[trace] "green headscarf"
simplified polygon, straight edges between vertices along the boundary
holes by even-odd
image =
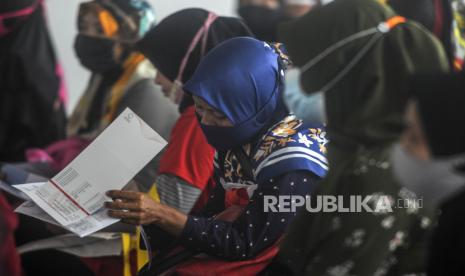
[[[325,94],[329,133],[331,133],[333,143],[344,143],[348,140],[367,146],[394,141],[402,131],[402,114],[407,98],[404,86],[409,75],[416,73],[431,73],[447,71],[448,66],[446,56],[439,42],[424,28],[413,22],[406,22],[395,27],[378,41],[347,75]],[[373,0],[338,0],[325,6],[319,7],[293,22],[281,26],[279,33],[281,41],[285,43],[289,53],[296,66],[300,67],[340,40],[361,31],[374,27],[396,15],[391,9]],[[318,91],[336,76],[373,36],[368,36],[349,43],[335,51],[309,70],[301,74],[301,84],[306,92]]]
[[[403,114],[408,99],[406,83],[410,75],[420,73],[434,74],[448,71],[447,58],[438,40],[416,23],[407,21],[396,26],[386,33],[375,32],[381,36],[346,75],[325,92],[329,142],[328,150],[329,172],[314,195],[338,195],[348,201],[350,196],[357,195],[361,197],[383,195],[395,200],[406,197],[405,189],[399,185],[392,172],[389,159],[391,146],[399,137],[403,129]],[[364,212],[360,213],[316,213],[300,212],[293,222],[282,245],[278,260],[286,264],[297,275],[330,275],[337,272],[346,275],[374,275],[384,270],[390,273],[394,271],[411,273],[424,271],[426,234],[431,228],[420,226],[420,221],[428,221],[431,216],[427,211],[404,208],[394,208],[393,212],[384,214]],[[352,35],[374,27],[396,15],[389,7],[372,0],[337,0],[327,5],[316,8],[300,18],[281,27],[279,33],[281,40],[286,46],[295,65],[300,68],[338,42]],[[344,45],[301,75],[301,84],[306,92],[316,92],[333,80],[374,36],[370,35]]]

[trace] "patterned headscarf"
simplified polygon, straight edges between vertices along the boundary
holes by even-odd
[[[452,6],[451,4],[452,12],[452,19],[453,17],[452,26],[452,44],[454,55],[454,69],[459,70],[463,70],[463,67],[465,59],[465,0],[452,0]]]
[[[143,0],[96,0],[81,4],[78,19],[78,28],[80,31],[85,29],[82,18],[89,13],[95,13],[99,21],[99,31],[101,35],[117,39],[121,41],[134,42],[141,38],[151,27],[155,25],[155,14],[152,8],[148,2]]]
[[[78,17],[78,28],[80,32],[85,32],[88,20],[82,19],[90,13],[98,25],[98,34],[93,34],[93,36],[100,36],[128,44],[133,44],[139,40],[151,27],[155,25],[155,15],[153,9],[147,1],[143,0],[96,0],[81,4]],[[117,107],[126,90],[126,88],[136,80],[135,76],[135,72],[141,62],[144,61],[144,56],[139,53],[132,53],[128,47],[126,55],[128,55],[123,64],[123,72],[118,80],[112,85],[110,94],[105,98],[105,110],[104,115],[99,122],[99,127],[95,130],[85,135],[92,138],[111,122],[115,116]],[[67,134],[71,136],[78,134],[82,129],[89,128],[88,116],[91,110],[91,105],[98,93],[99,84],[102,80],[102,76],[96,75],[99,81],[95,81],[88,89],[81,98],[68,123]]]

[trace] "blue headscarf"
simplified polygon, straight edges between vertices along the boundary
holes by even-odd
[[[201,98],[212,107],[223,113],[233,123],[233,127],[221,127],[201,125],[209,143],[218,150],[229,150],[252,141],[260,132],[278,120],[286,116],[287,111],[282,102],[281,95],[283,88],[283,78],[284,72],[281,65],[279,56],[268,43],[251,38],[241,37],[228,40],[220,44],[206,55],[192,77],[184,86],[184,91]]]

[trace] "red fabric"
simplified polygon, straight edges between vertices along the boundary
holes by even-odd
[[[179,264],[162,275],[169,276],[177,275],[181,276],[208,275],[236,276],[252,275],[256,275],[266,268],[277,254],[279,251],[279,245],[282,239],[281,237],[277,242],[265,250],[255,258],[247,260],[231,262],[208,256],[204,254],[198,255],[181,264]],[[227,221],[233,221],[241,214],[245,207],[243,206],[232,205],[217,216],[220,219]]]
[[[247,193],[247,190],[243,188],[239,189],[235,189],[229,190],[225,192],[225,208],[229,208],[229,207],[234,205],[241,206],[246,206],[249,202],[249,197]]]
[[[204,254],[198,255],[192,258],[187,261],[176,266],[162,275],[169,276],[177,275],[181,276],[208,275],[236,276],[252,275],[256,275],[266,268],[278,253],[279,249],[279,245],[282,239],[281,237],[277,242],[252,259],[240,261],[231,262],[208,256]],[[217,219],[231,222],[235,220],[240,216],[248,202],[248,196],[245,189],[236,189],[234,193],[229,193],[230,201],[241,202],[240,206],[233,204],[229,206],[221,213],[217,215]],[[242,202],[247,197],[247,203]]]
[[[461,58],[456,58],[454,64],[454,68],[456,72],[458,72],[462,71],[464,63],[464,60],[460,59]]]
[[[124,265],[122,256],[108,256],[110,257],[88,258],[81,258],[81,260],[95,275],[104,276],[123,276]],[[136,260],[132,260],[136,257],[134,250],[131,254],[131,266],[133,274],[131,275],[136,275]]]
[[[60,80],[59,95],[58,102],[55,103],[58,104],[63,104],[64,107],[67,107],[69,98],[68,96],[68,92],[65,81],[64,76],[64,72],[62,67],[60,63],[57,63],[56,66],[56,74]]]
[[[166,151],[161,159],[159,173],[163,173],[175,175],[203,191],[205,190],[213,173],[213,159],[215,150],[209,145],[203,133],[196,116],[194,106],[190,106],[183,112],[172,130],[168,146]]]
[[[124,276],[124,261],[123,256],[109,256],[105,257],[86,258],[82,257],[80,258],[83,263],[96,275],[101,276]],[[138,270],[137,250],[131,250],[130,254],[129,259],[131,267],[131,275],[137,275]]]
[[[16,215],[7,201],[0,192],[0,275],[21,276],[21,268],[19,255],[16,249],[15,242],[13,234],[18,224],[18,219]]]
[[[223,261],[219,259],[203,255],[192,258],[187,262],[178,266],[172,271],[169,272],[165,275],[180,275],[184,276],[195,275],[212,275],[232,276],[236,275],[240,276],[251,275],[256,275],[266,268],[279,251],[278,244],[279,242],[264,251],[259,255],[252,259],[241,261],[232,262],[228,261]]]
[[[443,15],[443,7],[441,1],[442,0],[434,0],[435,17],[433,29],[433,33],[437,36],[435,37],[441,38],[443,34],[442,35],[443,27],[443,20],[444,22]]]

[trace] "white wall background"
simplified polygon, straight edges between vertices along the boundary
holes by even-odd
[[[79,3],[84,1],[76,0],[46,0],[49,24],[52,34],[56,50],[65,71],[65,76],[69,94],[69,100],[68,113],[71,112],[84,89],[85,89],[90,74],[84,69],[80,65],[74,54],[73,45],[76,32],[76,16]],[[215,12],[221,15],[228,15],[230,16],[235,14],[236,0],[149,0],[154,7],[158,21],[175,11],[190,7],[201,7]]]

